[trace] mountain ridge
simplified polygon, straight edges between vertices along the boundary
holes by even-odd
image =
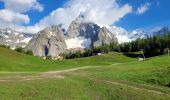
[[[121,44],[121,43],[134,41],[139,38],[145,38],[150,37],[156,35],[164,35],[162,34],[170,31],[169,27],[159,27],[159,28],[148,31],[142,29],[138,29],[131,31],[133,32],[128,32],[124,29],[122,27],[112,26],[102,27],[96,24],[91,22],[87,22],[83,20],[84,16],[81,15],[74,20],[73,20],[68,28],[69,29],[64,29],[63,30],[62,25],[58,25],[49,27],[42,30],[36,34],[35,35],[18,32],[9,28],[4,29],[0,29],[0,44],[3,45],[9,45],[13,50],[17,47],[22,47],[26,49],[24,50],[31,50],[35,56],[40,56],[40,57],[44,56],[48,56],[55,57],[67,51],[80,50],[88,49],[105,45],[106,44],[108,45],[112,43],[117,43]]]
[[[2,45],[6,45],[10,47],[11,49],[15,49],[17,47],[25,47],[31,39],[33,35],[31,34],[24,33],[16,31],[10,28],[6,28],[4,29],[0,29],[0,44]]]
[[[116,37],[105,27],[102,27],[102,28],[96,24],[95,23],[85,22],[81,19],[83,18],[81,15],[79,19],[79,17],[77,18],[73,21],[72,22],[66,32],[66,34],[62,31],[62,27],[58,26],[53,26],[45,29],[39,32],[37,36],[36,34],[31,40],[26,47],[26,50],[30,50],[32,51],[34,55],[42,57],[43,56],[49,56],[54,58],[55,57],[59,56],[60,54],[67,53],[66,51],[73,50],[89,49],[92,48],[105,45],[106,44],[117,43],[118,41]]]

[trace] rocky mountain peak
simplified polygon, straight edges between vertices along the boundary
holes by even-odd
[[[57,26],[54,26],[47,28],[41,31],[33,37],[29,43],[26,47],[26,50],[31,50],[35,56],[41,56],[39,57],[45,56],[56,57],[65,51],[66,47],[65,38],[64,39],[64,34],[61,28]]]
[[[165,33],[170,31],[169,27],[163,26],[161,27],[155,28],[150,31],[150,33],[153,33],[150,35],[163,35]]]
[[[82,37],[89,38],[93,37],[94,35],[98,33],[101,28],[96,24],[89,22],[84,22],[83,20],[84,16],[83,15],[79,15],[78,19],[77,17],[76,20],[72,21],[72,22],[69,27],[67,33],[68,38]]]
[[[110,30],[105,27],[102,27],[98,34],[96,36],[93,40],[93,42],[94,40],[93,47],[103,46],[102,45],[108,44],[108,45],[112,43],[117,43],[118,41],[118,40],[114,34],[109,31]]]
[[[57,26],[53,26],[49,27],[39,32],[38,34],[42,35],[46,35],[48,38],[53,37],[55,37],[59,35],[63,35],[63,32],[61,28]]]
[[[117,38],[115,41],[111,40],[116,38],[113,33],[112,35],[111,32],[105,27],[102,28],[96,24],[91,22],[88,22],[84,21],[84,17],[86,16],[82,15],[79,15],[79,17],[71,23],[67,31],[66,42],[68,48],[66,49],[81,48],[90,48],[94,46],[94,42],[95,42],[99,39],[101,40],[98,40],[103,42],[101,43],[95,43],[98,44],[100,46],[101,46],[106,43],[106,44],[110,44],[109,43],[117,41]]]
[[[4,29],[0,29],[0,44],[2,45],[6,45],[10,46],[11,49],[15,49],[17,47],[25,47],[32,37],[32,34],[29,34],[18,32],[10,28],[6,28]]]

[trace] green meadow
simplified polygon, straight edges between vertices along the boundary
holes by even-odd
[[[170,100],[170,58],[166,55],[148,58],[143,62],[139,62],[135,53],[127,54],[126,55],[121,53],[113,52],[99,56],[95,56],[91,57],[59,61],[43,60],[37,57],[21,54],[11,50],[0,48],[0,100]]]

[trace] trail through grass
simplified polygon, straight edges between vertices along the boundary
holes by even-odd
[[[170,81],[170,66],[167,55],[150,58],[144,62],[140,62],[135,58],[130,58],[120,53],[113,52],[105,55],[85,58],[68,60],[58,61],[51,61],[49,60],[45,61],[37,57],[30,56],[18,53],[4,48],[0,48],[0,99],[3,100],[57,100],[107,100],[170,100],[170,89],[167,85]]]

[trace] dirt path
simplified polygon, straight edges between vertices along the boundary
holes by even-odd
[[[90,67],[92,66],[87,66],[85,67],[75,68],[64,70],[56,71],[42,72],[41,72],[36,75],[24,75],[26,76],[22,75],[11,76],[1,77],[0,78],[0,82],[6,82],[19,81],[34,80],[40,79],[53,78],[64,78],[64,75],[62,74],[65,74],[69,72],[73,72],[84,69],[93,68],[100,67],[102,66],[96,66]],[[27,74],[27,72],[10,72],[12,73],[8,72],[4,72],[3,74],[10,74],[8,73],[13,74]]]
[[[141,84],[138,84],[138,86],[131,84],[133,85],[131,85],[124,83],[112,80],[112,81],[100,79],[92,78],[89,79],[94,80],[101,82],[109,83],[110,84],[121,86],[131,88],[136,90],[145,91],[152,93],[158,94],[161,95],[165,95],[169,97],[170,97],[170,93],[165,93],[161,91],[147,88],[148,87],[152,88],[150,86]],[[143,87],[144,86],[146,87]]]
[[[0,82],[11,81],[19,81],[30,80],[34,80],[48,78],[64,78],[64,75],[62,74],[65,74],[69,72],[74,72],[80,70],[92,68],[103,67],[101,66],[85,66],[87,67],[82,67],[69,69],[63,70],[55,71],[41,72],[37,74],[39,75],[24,75],[26,76],[22,75],[13,76],[1,77],[0,75]],[[13,75],[18,74],[30,74],[30,72],[1,72],[4,74],[15,74]],[[110,65],[112,66],[116,65],[115,66],[120,64],[122,63],[117,63]]]
[[[65,70],[55,71],[43,72],[42,74],[46,75],[51,74],[56,74],[69,72],[73,72],[79,70],[91,68],[101,67],[99,66],[92,67],[88,66],[85,66],[87,67],[74,68]]]
[[[67,72],[72,72],[77,73],[75,72],[80,70],[92,68],[102,67],[100,66],[96,66],[90,67],[92,66],[88,66],[86,67],[75,68],[64,70],[56,71],[42,72],[37,75],[33,75],[21,76],[22,75],[16,76],[0,77],[0,82],[8,82],[23,81],[37,80],[41,79],[54,78],[64,78],[65,75],[63,75],[69,73]],[[149,92],[161,95],[168,95],[166,96],[170,97],[170,93],[167,93],[167,94],[163,92],[152,89],[148,89],[143,87],[140,87],[140,84],[138,84],[139,86],[134,85],[130,85],[125,83],[115,81],[111,80],[113,81],[104,80],[96,78],[92,79],[94,78],[88,78],[90,79],[100,81],[111,84],[116,85],[128,87],[136,90],[140,90]],[[120,65],[118,63],[116,64],[112,64],[112,66],[116,65]],[[19,71],[18,75],[20,73]],[[16,71],[15,73],[17,73]]]

